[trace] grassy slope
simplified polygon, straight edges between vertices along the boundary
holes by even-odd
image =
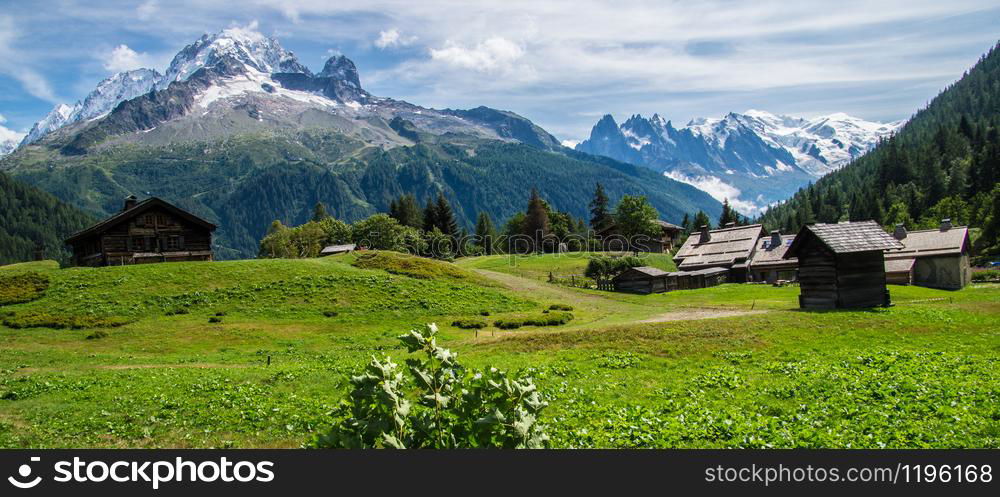
[[[486,267],[476,276],[450,266],[425,279],[353,267],[353,256],[317,260],[180,263],[123,268],[61,270],[39,263],[1,268],[0,273],[33,270],[48,274],[52,284],[42,300],[0,308],[0,313],[39,311],[121,316],[133,321],[100,339],[85,339],[95,330],[8,329],[0,325],[0,447],[46,446],[297,446],[324,423],[326,413],[345,388],[345,377],[374,354],[388,352],[398,360],[405,355],[393,337],[422,321],[446,322],[488,310],[494,317],[532,312],[555,302],[573,305],[577,319],[564,327],[472,332],[444,326],[442,339],[467,365],[531,368],[552,405],[545,415],[559,446],[868,446],[1000,446],[999,286],[985,285],[951,293],[915,287],[891,287],[896,306],[888,310],[808,313],[795,310],[797,288],[739,285],[647,296],[623,295],[568,288],[507,274],[490,259],[462,261],[461,266]],[[748,311],[751,307],[768,312],[713,319],[644,323],[637,321],[697,312]],[[545,268],[573,270],[575,264],[541,257],[519,260],[520,266],[547,275]],[[165,315],[187,303],[189,314]],[[485,276],[508,288],[482,283]],[[221,310],[222,323],[207,321]]]
[[[550,272],[556,277],[563,278],[573,275],[582,276],[587,265],[590,256],[604,253],[586,252],[571,252],[560,254],[548,254],[537,256],[507,256],[503,255],[475,257],[460,259],[456,264],[471,269],[480,269],[504,273],[527,278],[538,279],[547,279]],[[646,264],[667,271],[676,271],[676,266],[669,254],[641,254]]]

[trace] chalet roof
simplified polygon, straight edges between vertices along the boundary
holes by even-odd
[[[764,231],[761,224],[733,227],[713,230],[709,231],[709,241],[700,244],[701,237],[699,232],[692,233],[675,256],[675,260],[680,260],[679,269],[685,269],[706,266],[725,266],[734,264],[739,259],[747,260],[753,252],[759,238],[763,235]]]
[[[955,227],[943,230],[939,229],[923,230],[906,232],[906,236],[898,241],[904,246],[899,249],[887,250],[885,255],[887,259],[951,255],[960,255],[967,250],[968,242],[968,227]]]
[[[344,244],[342,245],[332,245],[324,247],[321,251],[321,254],[333,254],[352,251],[356,249],[356,244]]]
[[[830,224],[817,223],[803,226],[792,245],[787,250],[784,257],[788,258],[795,257],[801,245],[814,236],[829,249],[837,254],[877,251],[903,248],[904,246],[883,230],[879,224],[873,221]]]
[[[898,259],[885,259],[885,269],[886,273],[909,272],[912,268],[916,260],[915,258],[902,258]]]
[[[100,233],[116,225],[121,222],[134,217],[154,207],[160,207],[177,216],[190,222],[201,226],[210,231],[214,231],[217,226],[193,214],[156,197],[151,197],[147,199],[137,203],[134,207],[117,213],[106,219],[90,227],[76,233],[66,239],[66,243],[70,243],[94,234]]]
[[[795,239],[795,235],[781,235],[781,243],[776,246],[771,246],[772,237],[762,237],[758,242],[756,249],[750,263],[750,267],[761,267],[773,265],[786,265],[796,262],[790,259],[784,259],[784,255]]]
[[[684,227],[679,226],[665,221],[659,220],[654,220],[654,223],[658,225],[665,230],[683,231]]]
[[[662,230],[667,231],[683,231],[684,228],[680,226],[664,221],[658,219],[653,221],[653,223],[659,226]],[[613,233],[616,227],[613,223],[603,229],[596,232],[596,234],[601,235],[605,235],[609,233]]]
[[[648,266],[642,266],[638,267],[633,267],[616,276],[615,280],[630,273],[633,274],[638,273],[645,276],[654,277],[666,276],[668,274],[667,272],[654,267]]]

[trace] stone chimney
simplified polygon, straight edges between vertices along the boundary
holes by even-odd
[[[781,235],[780,230],[772,230],[771,233],[771,238],[769,246],[770,249],[774,249],[780,247],[782,243]]]
[[[897,223],[894,230],[893,237],[898,240],[904,240],[907,236],[907,231],[903,223]]]
[[[945,218],[941,220],[940,231],[947,231],[951,229],[952,227],[952,223],[950,218]]]
[[[129,195],[124,199],[124,203],[123,212],[129,210],[133,208],[137,205],[137,197],[134,195]]]
[[[700,232],[699,243],[707,243],[711,238],[708,226],[703,224],[700,228]]]

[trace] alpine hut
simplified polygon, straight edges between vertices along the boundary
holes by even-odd
[[[884,251],[904,248],[902,244],[887,233],[874,221],[832,224],[812,224],[804,226],[784,255],[786,259],[794,257],[798,259],[800,290],[800,308],[820,309],[889,306],[891,301],[886,284],[885,262]]]
[[[780,280],[796,280],[798,262],[796,258],[783,258],[795,238],[795,235],[781,235],[780,231],[776,230],[771,232],[770,236],[760,238],[756,249],[749,264],[750,279],[755,282],[765,282],[771,284],[776,283]]]
[[[660,293],[668,291],[667,282],[668,273],[657,268],[648,266],[642,266],[628,269],[618,275],[612,280],[615,291],[647,294],[652,293]]]
[[[709,230],[707,226],[702,226],[699,232],[691,234],[674,257],[680,271],[692,271],[720,266],[729,270],[728,282],[742,283],[747,281],[748,262],[751,258],[760,238],[767,235],[762,225],[736,226],[731,223],[721,229]]]
[[[896,225],[893,237],[903,245],[902,249],[887,250],[885,254],[887,279],[890,284],[914,285],[945,289],[960,289],[971,283],[971,270],[969,257],[970,241],[967,227],[953,227],[950,219],[943,219],[938,229],[907,231],[903,224]]]
[[[212,244],[212,232],[216,229],[216,225],[158,198],[154,197],[139,202],[135,196],[131,195],[124,200],[123,209],[116,214],[68,238],[65,243],[72,247],[74,266],[101,266],[138,264],[175,261],[209,261],[213,259]]]

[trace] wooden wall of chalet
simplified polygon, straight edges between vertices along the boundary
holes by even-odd
[[[660,293],[668,291],[666,275],[662,276],[651,276],[638,274],[634,275],[628,274],[623,274],[614,280],[614,291],[645,294],[652,293]]]
[[[883,251],[874,251],[843,254],[834,254],[819,243],[814,242],[802,248],[799,252],[800,307],[805,308],[830,309],[837,308],[873,307],[889,305],[890,301],[886,283]]]
[[[152,208],[143,212],[94,235],[93,240],[88,240],[74,246],[74,253],[78,264],[91,266],[137,264],[170,261],[203,261],[212,259],[211,246],[211,232],[195,224],[177,217],[162,209]]]
[[[971,268],[968,254],[933,257],[918,257],[913,269],[912,284],[933,288],[948,289],[960,289],[971,283]]]

